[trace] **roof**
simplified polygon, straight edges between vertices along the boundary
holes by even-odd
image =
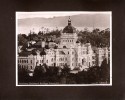
[[[80,43],[77,39],[76,43]]]
[[[66,54],[62,51],[59,51],[60,56],[61,55],[65,55]]]
[[[30,51],[21,51],[23,52],[19,53],[19,56],[25,57],[29,57],[27,56],[32,54],[32,52]]]
[[[40,54],[41,55],[46,55],[46,53],[43,49]]]
[[[33,45],[41,45],[41,41],[38,41],[38,42]]]
[[[68,25],[63,29],[63,33],[75,33],[76,31],[76,27],[75,29],[72,25]]]

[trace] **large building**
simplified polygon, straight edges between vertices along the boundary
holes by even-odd
[[[28,47],[27,50],[28,51],[23,51],[19,53],[18,58],[18,64],[21,68],[22,67],[26,68],[33,71],[36,66],[42,65],[45,63],[46,65],[51,66],[64,67],[62,66],[67,65],[69,66],[71,70],[78,68],[81,70],[88,68],[95,65],[100,66],[103,60],[106,59],[108,64],[109,55],[107,47],[103,48],[92,47],[90,43],[81,44],[79,40],[78,42],[78,37],[76,32],[76,28],[73,27],[71,21],[71,20],[69,17],[68,24],[63,30],[61,34],[60,41],[60,42],[61,43],[57,44],[51,40],[48,43],[48,40],[42,40],[38,43],[35,44],[39,44],[41,46],[40,48],[36,48],[34,47],[29,49]],[[45,47],[47,46],[48,48]]]

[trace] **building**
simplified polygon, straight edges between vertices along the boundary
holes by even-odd
[[[27,50],[26,55],[21,52],[18,57],[18,62],[19,66],[24,67],[30,70],[34,70],[35,67],[41,65],[45,63],[47,65],[51,67],[52,66],[63,67],[64,65],[68,65],[72,71],[73,70],[77,68],[78,68],[81,70],[88,68],[92,66],[100,66],[103,60],[106,59],[108,64],[109,55],[107,47],[103,48],[92,47],[90,43],[89,42],[84,44],[80,43],[80,41],[78,41],[78,37],[76,32],[76,28],[73,27],[71,21],[71,20],[69,17],[68,24],[63,30],[61,34],[60,41],[60,42],[61,43],[57,44],[51,39],[50,41],[46,40],[42,40],[35,44],[37,44],[39,48],[33,48],[32,47],[32,51]],[[48,46],[48,48],[45,47]],[[34,49],[34,52],[32,52],[33,51]]]

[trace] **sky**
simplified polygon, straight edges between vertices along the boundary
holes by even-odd
[[[110,15],[110,12],[89,12],[75,11],[71,11],[67,12],[69,11],[65,12],[61,11],[59,12],[55,11],[57,12],[51,12],[53,11],[49,12],[16,12],[16,15],[17,19],[31,18],[38,17],[47,18],[51,18],[61,16],[68,16],[82,14],[105,14],[109,13]]]

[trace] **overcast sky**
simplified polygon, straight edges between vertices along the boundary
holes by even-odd
[[[82,12],[78,11],[76,12],[72,11],[68,12],[64,12],[60,11],[62,12],[56,12],[58,11],[54,12],[50,11],[52,12],[16,12],[16,15],[17,19],[31,18],[38,17],[47,18],[51,18],[61,16],[68,16],[80,14],[110,14],[110,12]]]

